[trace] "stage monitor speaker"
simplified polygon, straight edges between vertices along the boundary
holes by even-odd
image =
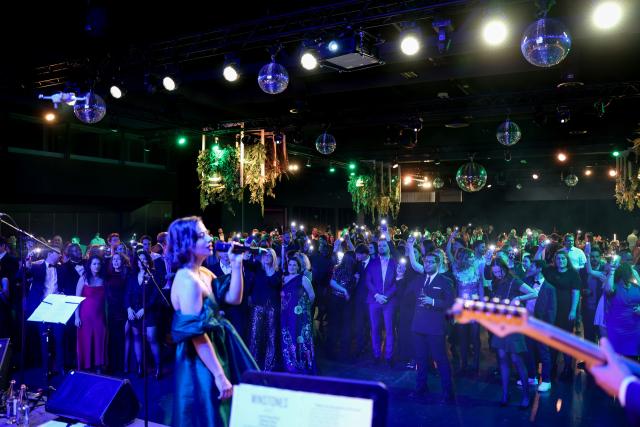
[[[10,338],[0,338],[0,390],[4,390],[8,387],[9,381],[8,372],[11,361],[11,357]]]
[[[111,427],[116,426],[122,426],[130,423],[135,419],[140,409],[140,404],[137,398],[129,380],[82,372],[71,371],[64,380],[58,389],[52,395],[46,405],[46,411],[62,417],[80,421],[90,425]]]

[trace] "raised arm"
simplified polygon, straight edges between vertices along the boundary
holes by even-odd
[[[424,273],[424,269],[422,265],[418,262],[415,256],[415,251],[414,246],[415,238],[411,235],[407,240],[407,244],[405,248],[406,255],[409,259],[412,269],[416,272],[420,274]]]
[[[237,254],[233,253],[233,245],[229,248],[228,254],[232,269],[231,274],[229,291],[225,294],[225,302],[232,305],[238,305],[241,303],[243,294],[243,273],[242,268],[243,258],[243,254]]]

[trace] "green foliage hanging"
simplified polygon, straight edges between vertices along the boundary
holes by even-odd
[[[197,171],[200,182],[200,207],[204,210],[208,204],[223,203],[233,214],[232,203],[241,200],[242,194],[242,187],[240,186],[239,163],[239,157],[237,149],[231,146],[223,148],[215,144],[211,150],[205,150],[200,152],[197,159]]]
[[[279,170],[271,166],[267,161],[267,151],[265,145],[259,144],[245,147],[244,163],[244,183],[249,189],[250,198],[249,202],[260,204],[262,213],[264,216],[264,195],[275,197],[274,190],[277,180],[281,174]]]
[[[397,176],[391,176],[390,172],[385,173],[384,167],[378,174],[374,167],[374,170],[351,176],[348,183],[348,190],[351,195],[354,209],[358,213],[363,212],[371,215],[373,221],[375,221],[377,216],[388,216],[389,214],[395,219],[399,213],[401,193],[400,182]]]

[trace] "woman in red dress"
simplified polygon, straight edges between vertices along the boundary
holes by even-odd
[[[94,255],[89,258],[88,262],[89,272],[84,271],[77,284],[76,295],[85,298],[75,313],[75,323],[78,328],[77,341],[78,370],[85,370],[95,369],[99,374],[107,362],[106,352],[107,332],[105,310],[105,292],[102,263],[101,259]]]

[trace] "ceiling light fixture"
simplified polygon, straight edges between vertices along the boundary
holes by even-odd
[[[507,37],[508,33],[507,26],[503,18],[494,18],[489,20],[484,24],[482,32],[485,43],[491,46],[498,46],[504,43]]]
[[[619,1],[603,1],[594,8],[592,15],[592,21],[595,27],[602,30],[610,30],[619,24],[622,18],[622,9]]]
[[[318,61],[316,57],[313,53],[309,52],[305,52],[300,58],[300,62],[303,68],[307,70],[313,70],[317,68],[318,66]]]
[[[162,80],[162,84],[164,88],[168,91],[173,91],[177,89],[178,85],[174,77],[169,76],[165,76]]]

